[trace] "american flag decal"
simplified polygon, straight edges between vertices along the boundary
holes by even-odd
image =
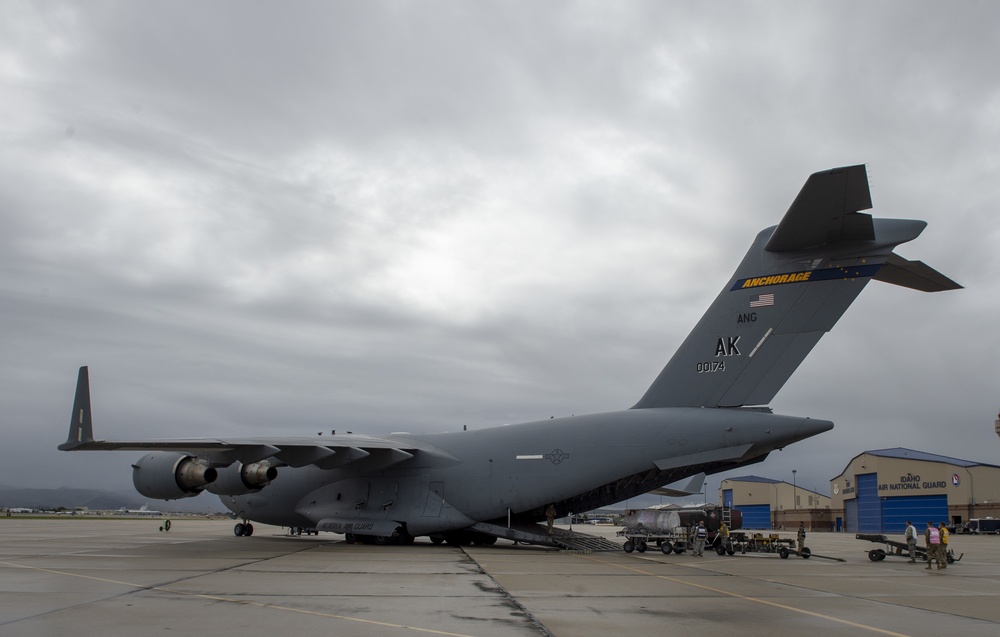
[[[759,307],[772,306],[774,305],[774,294],[772,293],[756,295],[751,297],[749,304],[751,308]]]

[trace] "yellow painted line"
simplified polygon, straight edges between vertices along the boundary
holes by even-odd
[[[475,637],[469,635],[379,621],[346,616],[319,611],[313,611],[248,600],[243,600],[179,590],[157,586],[149,586],[105,578],[39,567],[28,566],[4,561],[0,561],[0,565],[17,568],[120,585],[141,590],[147,590],[175,594],[213,601],[226,602],[243,605],[342,620],[384,627],[393,628],[449,637]]]
[[[579,557],[610,566],[614,566],[640,574],[716,593],[723,595],[790,611],[873,632],[896,637],[911,637],[907,635],[819,613],[759,598],[747,596],[676,578],[648,572],[638,568],[604,561],[585,555],[580,555]]]

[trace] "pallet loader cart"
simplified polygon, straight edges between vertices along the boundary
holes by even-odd
[[[868,556],[871,561],[880,561],[884,560],[886,556],[893,556],[909,558],[907,543],[889,539],[886,535],[880,534],[869,534],[857,533],[856,539],[863,540],[879,544],[883,544],[885,548],[872,549],[868,551]],[[927,552],[926,547],[922,547],[918,545],[915,550],[915,559],[922,561],[927,561]],[[949,548],[947,552],[947,563],[950,564],[960,561],[964,555],[963,553],[956,557],[953,549]]]

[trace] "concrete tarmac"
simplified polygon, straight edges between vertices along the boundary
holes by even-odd
[[[146,636],[169,634],[228,635],[339,634],[365,636],[430,635],[475,636],[553,635],[557,637],[640,635],[737,635],[741,637],[780,635],[931,635],[994,636],[1000,633],[1000,536],[954,536],[952,546],[966,557],[940,572],[897,556],[873,563],[866,552],[878,546],[846,534],[810,533],[807,544],[815,554],[843,558],[845,562],[761,554],[726,556],[665,555],[653,549],[645,553],[572,553],[500,542],[492,547],[437,547],[421,540],[412,546],[386,547],[346,544],[339,535],[288,537],[281,528],[259,525],[251,538],[234,537],[230,520],[174,519],[170,532],[159,532],[160,519],[33,518],[0,518],[0,636],[42,636],[85,633]],[[614,537],[615,527],[577,527],[587,532]]]

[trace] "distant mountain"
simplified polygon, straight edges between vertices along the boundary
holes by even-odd
[[[0,485],[0,508],[18,507],[53,510],[62,507],[68,509],[83,507],[93,510],[112,510],[122,508],[137,509],[147,504],[152,509],[168,512],[215,512],[225,510],[217,498],[210,496],[201,496],[182,500],[165,502],[157,501],[151,503],[132,491],[118,491],[91,489],[63,488],[53,489],[25,488]]]

